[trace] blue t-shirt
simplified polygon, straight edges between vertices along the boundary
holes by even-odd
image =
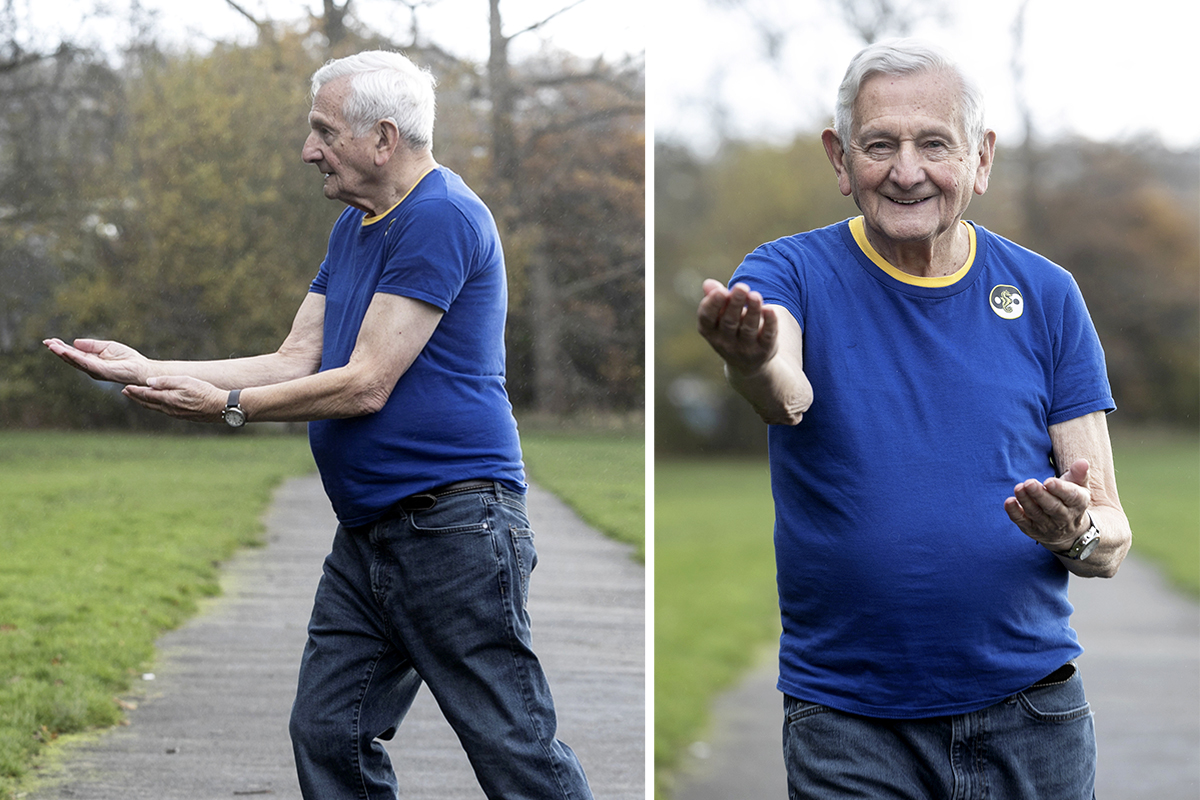
[[[381,217],[365,221],[364,212],[348,207],[333,227],[327,255],[310,290],[325,296],[324,336],[321,372],[348,364],[368,305],[378,291],[428,302],[445,312],[430,340],[398,382],[382,411],[348,419],[313,421],[309,426],[311,447],[324,484],[340,523],[349,526],[371,523],[399,499],[440,485],[468,479],[496,480],[522,493],[526,488],[517,427],[505,387],[505,329],[507,293],[503,255],[494,220],[483,202],[451,171],[439,166],[425,176],[401,203]]]
[[[1072,275],[1043,258],[975,225],[972,255],[959,273],[941,279],[918,279],[894,269],[869,246],[859,218],[763,245],[745,259],[730,282],[743,281],[792,314],[803,328],[803,361],[815,398],[798,426],[769,426],[769,449],[776,516],[775,539],[782,624],[779,689],[801,699],[868,716],[913,719],[982,709],[1027,687],[1082,652],[1069,622],[1068,573],[1054,556],[1020,532],[1002,508],[1017,482],[1054,475],[1048,426],[1113,406],[1101,346]]]

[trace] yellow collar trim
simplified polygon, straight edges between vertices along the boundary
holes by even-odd
[[[960,221],[967,229],[969,237],[969,252],[965,264],[956,272],[947,276],[925,278],[911,275],[893,266],[876,251],[870,243],[866,235],[864,217],[860,215],[849,222],[850,230],[856,242],[867,257],[887,274],[897,280],[910,285],[935,288],[952,285],[966,275],[972,266],[976,253],[976,232],[973,226],[964,221]]]
[[[424,172],[402,197],[392,206],[385,211],[377,215],[364,217],[361,224],[365,226],[378,222],[389,214],[403,202],[428,174],[435,170],[436,166],[430,168]]]

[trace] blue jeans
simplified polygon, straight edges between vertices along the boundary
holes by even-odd
[[[424,681],[460,740],[487,798],[511,800],[589,800],[592,796],[575,754],[555,737],[557,723],[549,687],[533,650],[526,604],[529,576],[537,561],[523,497],[497,485],[439,498],[431,509],[401,512],[361,529],[339,527],[316,594],[290,727],[302,793],[309,800],[395,800],[399,788],[387,754],[378,740],[391,740]]]
[[[1078,671],[1071,663],[1068,676],[1059,674],[982,711],[953,716],[911,720],[892,720],[855,716],[785,696],[784,759],[788,770],[789,800],[858,798],[884,800],[1094,800],[1096,750],[1093,720]]]

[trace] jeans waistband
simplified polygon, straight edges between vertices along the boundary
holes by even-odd
[[[439,498],[462,493],[492,489],[496,485],[494,481],[482,480],[465,480],[440,486],[421,493],[417,493],[401,499],[393,507],[393,511],[411,512],[432,509],[437,503]]]

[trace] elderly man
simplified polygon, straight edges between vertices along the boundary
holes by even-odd
[[[433,78],[398,53],[370,52],[331,62],[314,73],[310,131],[301,156],[324,175],[324,195],[348,205],[333,228],[327,254],[282,346],[273,354],[216,362],[152,361],[120,343],[47,340],[52,352],[96,378],[127,383],[126,395],[149,408],[186,419],[242,425],[248,421],[309,421],[314,456],[340,524],[316,596],[290,726],[303,795],[311,800],[397,797],[397,783],[386,753],[376,740],[391,738],[424,681],[456,731],[488,798],[591,798],[583,771],[571,750],[555,738],[555,714],[547,683],[533,651],[525,605],[529,576],[536,559],[524,504],[525,483],[517,430],[504,385],[506,282],[500,240],[489,210],[458,176],[435,162],[431,150],[434,110]]]
[[[1114,409],[1099,342],[1073,278],[1045,259],[962,219],[973,193],[984,194],[993,162],[995,133],[984,128],[980,93],[944,53],[910,39],[872,45],[853,58],[839,91],[834,127],[821,135],[843,195],[852,195],[862,216],[763,245],[745,258],[727,287],[707,280],[698,312],[699,330],[724,361],[729,380],[768,424],[782,626],[779,687],[785,695],[784,745],[791,798],[1092,798],[1095,763],[1094,728],[1074,660],[1082,651],[1069,624],[1068,576],[1113,576],[1131,544],[1131,529],[1118,501],[1105,413]]]

